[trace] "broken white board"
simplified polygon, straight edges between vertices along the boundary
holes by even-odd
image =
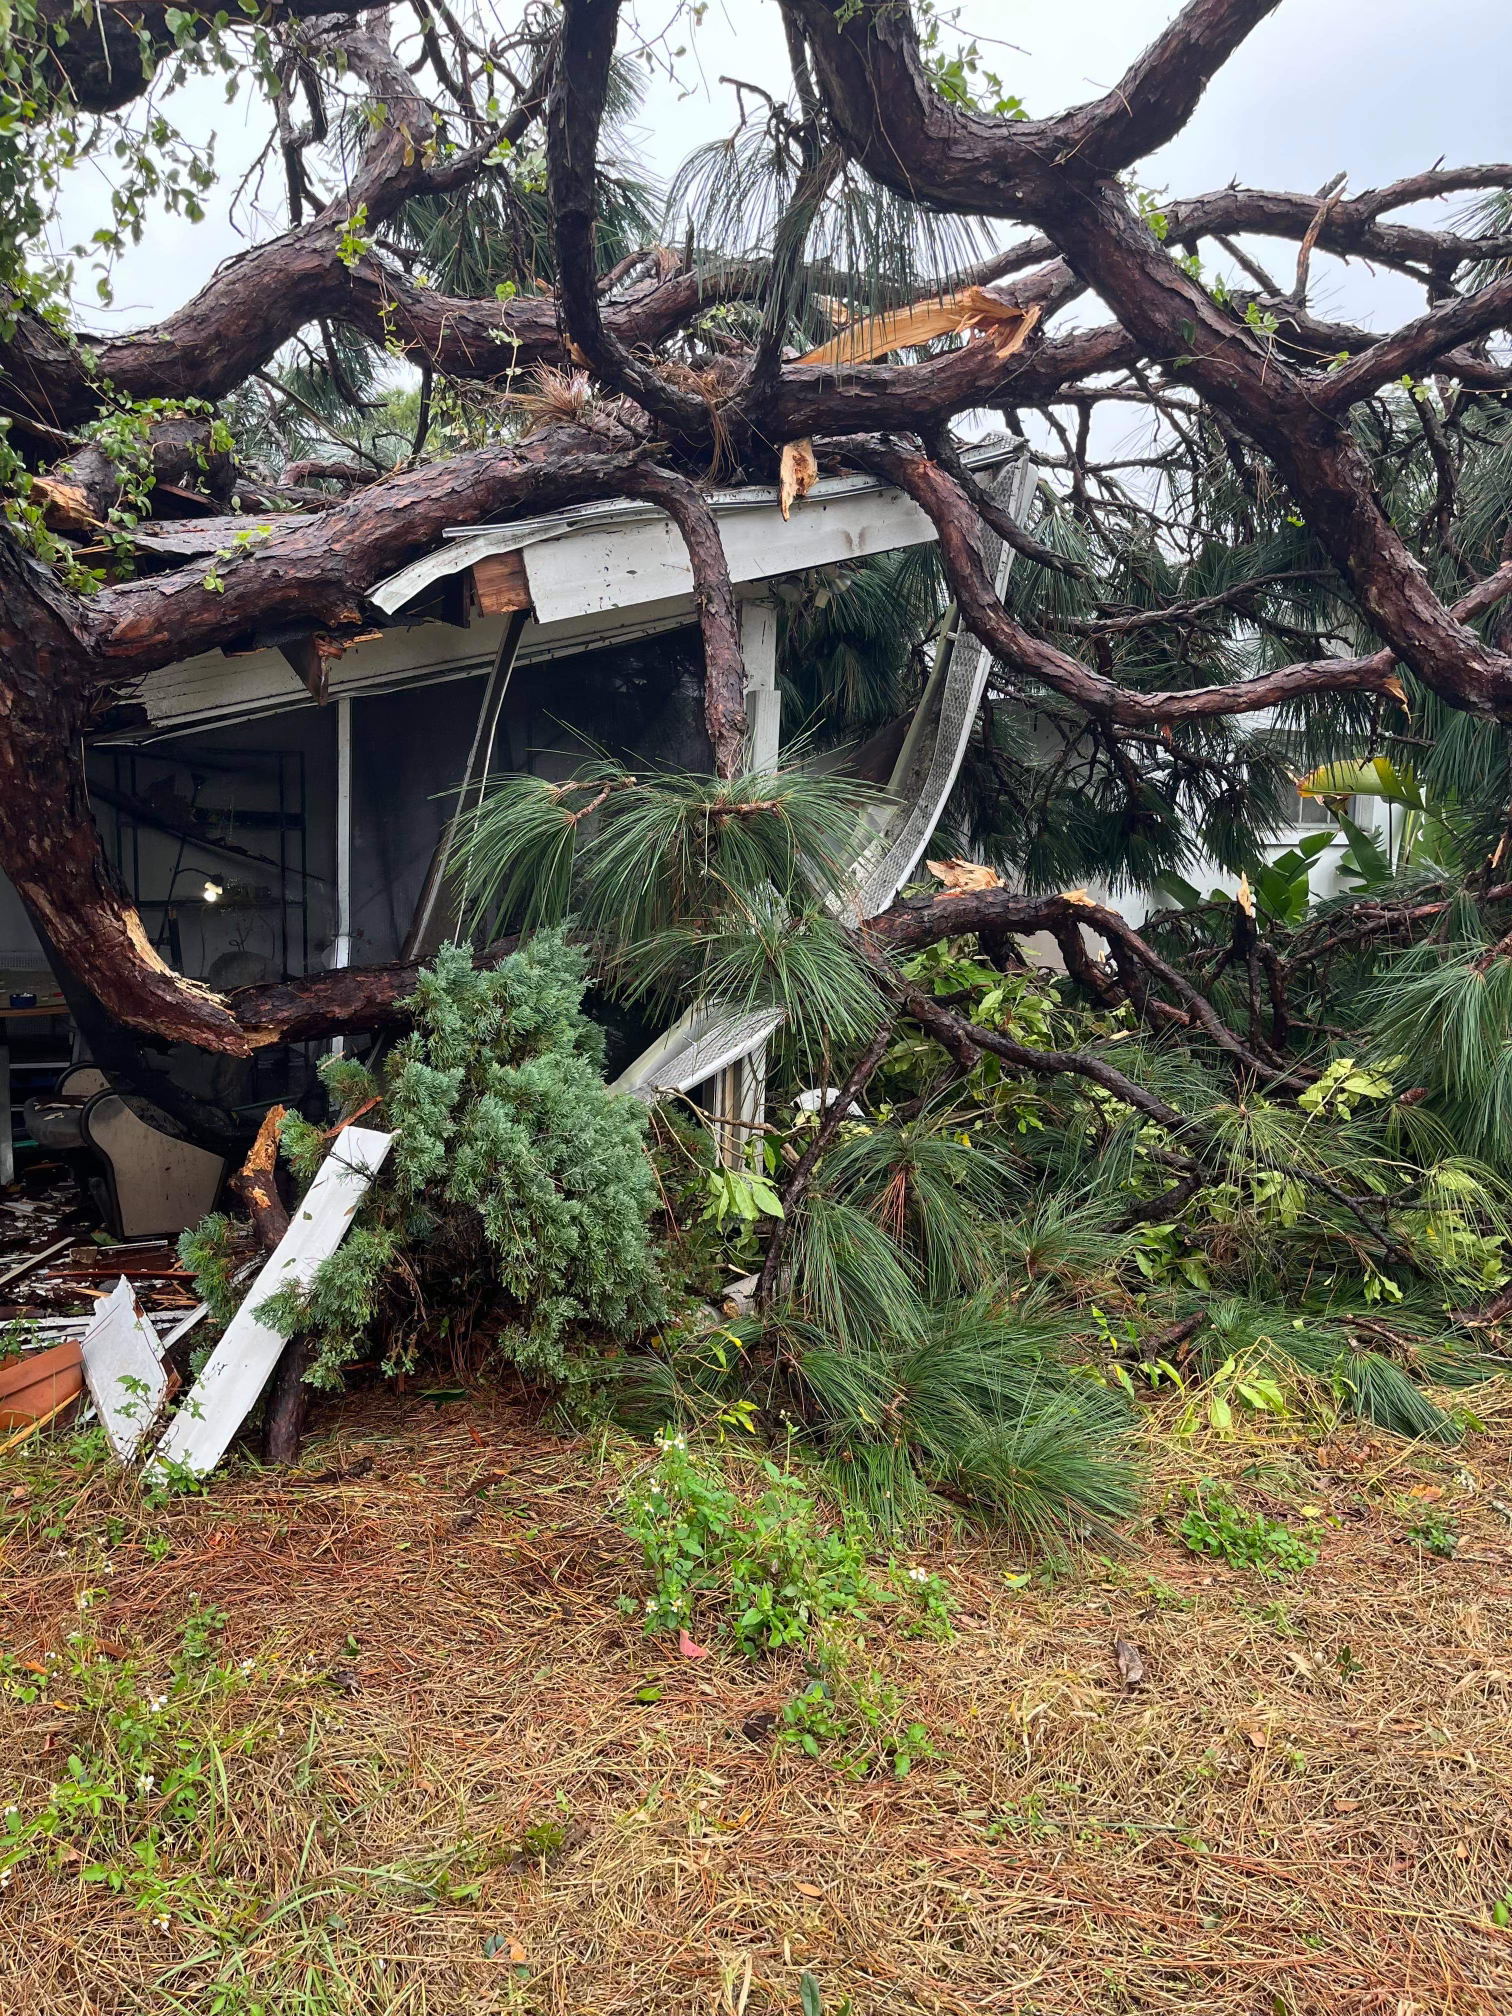
[[[130,1462],[157,1420],[167,1395],[168,1381],[157,1333],[139,1306],[131,1283],[123,1274],[114,1291],[97,1306],[94,1319],[80,1343],[83,1374],[113,1454],[123,1463]]]
[[[319,1265],[336,1250],[389,1151],[392,1135],[351,1126],[339,1134],[279,1245],[251,1286],[191,1392],[181,1404],[148,1469],[165,1475],[172,1465],[202,1476],[213,1470],[259,1396],[284,1347],[286,1338],[259,1318],[257,1311],[279,1290],[290,1283],[307,1289]]]
[[[779,1008],[738,1010],[714,1002],[692,1008],[613,1082],[610,1090],[631,1094],[649,1104],[668,1093],[686,1092],[750,1052],[779,1028],[784,1016]]]

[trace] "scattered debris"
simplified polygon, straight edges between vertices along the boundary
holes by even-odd
[[[389,1150],[391,1134],[351,1126],[328,1155],[274,1254],[258,1275],[184,1404],[179,1408],[148,1469],[164,1473],[176,1465],[202,1476],[213,1470],[255,1402],[284,1349],[286,1338],[260,1320],[256,1312],[277,1290],[292,1281],[305,1288],[321,1263],[338,1247]]]
[[[121,1463],[130,1462],[157,1421],[169,1394],[170,1378],[162,1361],[160,1340],[140,1308],[130,1280],[122,1274],[115,1290],[102,1304],[80,1347],[84,1376],[112,1450]]]
[[[0,1290],[24,1278],[60,1255],[74,1243],[70,1237],[61,1239],[39,1251],[25,1256],[0,1275]]]
[[[33,1427],[44,1419],[52,1420],[83,1393],[84,1383],[79,1344],[65,1341],[40,1351],[26,1352],[0,1367],[0,1428]]]

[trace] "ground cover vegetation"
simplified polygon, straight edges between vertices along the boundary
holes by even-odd
[[[87,1432],[0,1454],[7,1605],[0,1699],[0,1997],[20,2016],[88,2006],[107,2016],[379,2016],[401,2011],[697,2010],[939,2012],[1003,2005],[1058,2012],[1207,2006],[1250,2016],[1257,1996],[1291,2016],[1362,2016],[1385,2005],[1494,2012],[1512,1989],[1507,1669],[1509,1413],[1503,1382],[1482,1396],[1483,1426],[1460,1448],[1246,1408],[1224,1434],[1172,1388],[1140,1400],[1136,1442],[1146,1493],[1121,1547],[1051,1554],[948,1531],[864,1565],[817,1564],[831,1591],[860,1602],[812,1637],[751,1655],[717,1629],[727,1594],[701,1594],[687,1612],[696,1658],[644,1606],[669,1588],[656,1490],[702,1456],[609,1433],[562,1439],[531,1402],[498,1392],[439,1402],[381,1385],[319,1412],[300,1469],[267,1472],[240,1460],[205,1493],[145,1497]],[[730,1461],[722,1489],[754,1505],[771,1482]],[[1197,1508],[1231,1544],[1218,1552],[1187,1524]],[[736,1547],[743,1576],[770,1547]],[[1309,1558],[1277,1559],[1278,1530]]]

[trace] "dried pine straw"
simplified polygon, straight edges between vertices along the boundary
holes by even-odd
[[[827,2012],[964,2011],[1495,2012],[1512,2008],[1512,1935],[1489,1918],[1512,1879],[1511,1391],[1477,1396],[1488,1429],[1454,1452],[1270,1423],[1228,1444],[1175,1442],[1168,1417],[1151,1412],[1149,1513],[1121,1556],[1069,1563],[1048,1585],[1009,1586],[1027,1565],[1004,1546],[943,1539],[931,1554],[960,1607],[950,1644],[871,1631],[866,1656],[901,1687],[939,1754],[906,1777],[851,1780],[741,1727],[806,1684],[799,1661],[685,1660],[615,1610],[642,1583],[611,1508],[631,1451],[553,1438],[517,1403],[431,1405],[386,1395],[332,1406],[294,1484],[236,1467],[201,1498],[146,1513],[125,1481],[91,1470],[62,1541],[41,1529],[80,1487],[65,1452],[0,1465],[0,1504],[22,1511],[4,1552],[8,1648],[34,1661],[78,1625],[80,1588],[107,1587],[87,1627],[160,1673],[195,1597],[228,1613],[223,1653],[253,1669],[215,1713],[255,1737],[252,1756],[224,1751],[231,1805],[218,1822],[210,1903],[161,1929],[101,1886],[21,1866],[0,1902],[0,2007],[9,2015],[138,2012],[638,2012],[797,2011],[802,1973],[813,1972]],[[1316,1569],[1276,1582],[1192,1556],[1173,1535],[1182,1482],[1227,1474],[1244,1504],[1296,1517],[1303,1502],[1334,1513]],[[0,1712],[5,1798],[26,1804],[60,1774],[73,1727],[64,1709],[7,1701]],[[1429,1503],[1462,1534],[1459,1557],[1440,1561],[1405,1539],[1414,1508]],[[526,1829],[555,1818],[567,1834],[546,1863],[518,1852]],[[1140,1645],[1148,1678],[1126,1692],[1112,1654],[1115,1633]],[[123,1522],[104,1573],[100,1536],[110,1515]],[[155,1533],[173,1548],[156,1566],[143,1545]]]

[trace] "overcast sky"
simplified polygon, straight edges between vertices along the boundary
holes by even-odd
[[[1183,135],[1139,171],[1144,182],[1190,195],[1231,181],[1310,192],[1344,169],[1354,191],[1430,166],[1504,160],[1512,155],[1512,10],[1504,0],[1455,0],[1426,8],[1420,0],[1286,0],[1221,73]],[[1031,114],[1049,113],[1106,88],[1177,11],[1170,0],[966,0],[961,21]],[[188,298],[222,259],[246,242],[227,222],[225,188],[242,173],[263,140],[262,117],[244,104],[225,106],[222,86],[206,81],[170,100],[166,108],[196,138],[215,128],[225,183],[203,225],[157,217],[117,271],[115,311],[87,316],[96,325],[130,326],[153,320]],[[712,0],[702,30],[672,38],[690,43],[676,82],[655,74],[636,133],[647,167],[664,179],[692,147],[730,130],[736,97],[718,78],[733,74],[783,91],[788,69],[774,0]],[[1325,267],[1316,276],[1314,308],[1375,321],[1418,312],[1422,295],[1399,281],[1373,285],[1364,274]],[[104,215],[108,198],[98,168],[75,179],[62,221],[68,241],[86,237]],[[653,32],[673,14],[675,0],[635,0],[641,26]]]

